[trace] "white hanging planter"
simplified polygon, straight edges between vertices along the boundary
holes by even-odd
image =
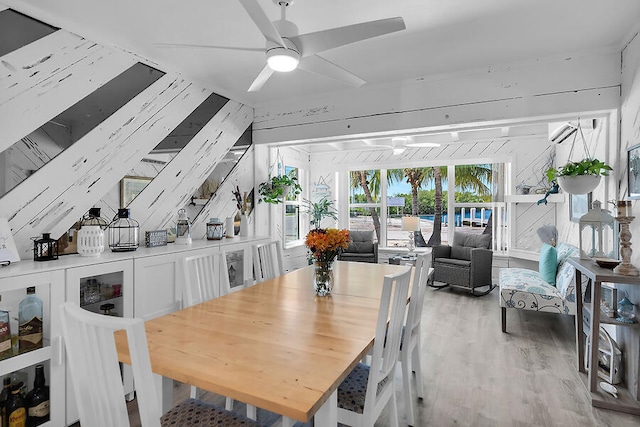
[[[564,192],[575,195],[580,194],[587,194],[595,189],[599,184],[601,179],[601,175],[577,175],[573,176],[558,176],[557,179],[559,185]]]

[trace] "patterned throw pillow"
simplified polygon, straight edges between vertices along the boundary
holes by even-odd
[[[544,243],[540,251],[539,268],[539,272],[544,280],[550,284],[555,286],[557,267],[557,253],[556,248],[546,243]]]

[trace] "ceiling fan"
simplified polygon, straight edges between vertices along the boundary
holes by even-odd
[[[298,28],[294,23],[286,19],[286,8],[292,4],[295,0],[272,0],[281,10],[281,19],[271,22],[256,0],[238,0],[266,39],[266,46],[262,48],[233,47],[208,45],[156,43],[157,46],[172,47],[187,47],[225,49],[263,52],[266,56],[267,64],[249,87],[248,91],[258,91],[275,72],[288,72],[298,68],[334,79],[357,88],[366,82],[359,77],[321,57],[316,54],[330,49],[401,30],[406,28],[402,17],[397,17],[377,20],[305,34],[298,34]]]

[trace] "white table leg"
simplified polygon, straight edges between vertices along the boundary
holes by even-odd
[[[314,427],[337,427],[337,390],[331,394],[328,400],[324,403],[314,416]]]
[[[157,395],[162,414],[164,414],[170,410],[173,406],[173,380],[154,373],[153,376]]]

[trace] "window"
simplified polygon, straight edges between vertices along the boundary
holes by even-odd
[[[375,230],[378,241],[382,242],[380,233],[381,211],[381,170],[364,170],[360,171],[350,171],[349,222],[349,229],[354,230]]]
[[[295,195],[292,193],[286,196],[284,206],[284,221],[285,241],[285,245],[301,240],[301,217],[300,213],[301,195]],[[299,184],[301,181],[301,170],[295,167],[285,166],[285,174],[297,178]]]

